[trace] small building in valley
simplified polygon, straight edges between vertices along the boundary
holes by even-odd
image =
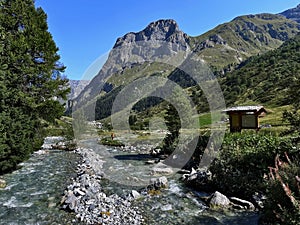
[[[233,107],[223,110],[222,112],[227,114],[229,116],[230,128],[230,132],[241,132],[242,129],[254,129],[258,131],[259,129],[259,119],[257,118],[264,116],[267,111],[265,110],[263,106],[236,106],[238,107]]]

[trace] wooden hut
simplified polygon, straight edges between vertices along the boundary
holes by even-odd
[[[225,113],[230,116],[229,117],[230,127],[230,132],[241,132],[242,129],[254,129],[259,130],[259,119],[257,118],[264,116],[264,115],[267,111],[265,110],[263,106],[236,106],[238,107],[234,107],[223,110],[223,113]]]

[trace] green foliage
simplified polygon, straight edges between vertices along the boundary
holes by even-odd
[[[96,101],[95,112],[95,120],[100,120],[105,118],[111,115],[111,114],[113,103],[115,100],[115,99],[120,92],[122,90],[123,86],[119,86],[111,91],[105,95],[101,97]]]
[[[193,168],[198,168],[199,166],[205,150],[207,149],[210,137],[210,132],[206,132],[204,133],[200,133],[198,137],[196,137],[189,143],[183,147],[183,151],[192,151],[190,150],[194,148],[190,146],[197,139],[197,143],[191,158],[186,164],[184,167],[184,169],[186,169],[190,170]]]
[[[283,113],[283,119],[289,122],[291,126],[290,132],[291,132],[295,133],[299,135],[300,133],[300,111],[299,113],[300,107],[300,74],[298,71],[294,76],[291,84],[288,89],[288,97],[292,103],[293,107],[293,109],[289,111],[287,110],[286,109]],[[299,48],[300,50],[300,46],[299,44]]]
[[[43,125],[44,127],[43,132],[45,137],[46,136],[60,136],[65,137],[66,140],[73,140],[74,138],[74,132],[71,119],[67,117],[61,117],[61,119],[56,119],[54,123],[45,122]]]
[[[48,18],[41,8],[36,9],[32,0],[1,0],[0,5],[0,98],[0,128],[3,135],[0,139],[0,174],[15,169],[18,163],[28,158],[30,154],[42,145],[43,137],[42,126],[40,121],[43,119],[53,122],[55,118],[62,116],[63,108],[55,99],[60,98],[65,99],[69,90],[66,87],[68,80],[60,75],[64,70],[64,66],[59,63],[58,49],[55,44],[50,33],[49,34],[46,19]]]
[[[295,109],[292,111],[284,111],[283,115],[283,119],[289,122],[291,126],[290,130],[289,131],[290,133],[294,133],[295,132],[299,134],[300,134],[300,113],[296,110]]]
[[[213,174],[213,183],[217,188],[230,195],[234,195],[250,199],[253,193],[266,190],[266,184],[263,177],[269,172],[268,167],[273,164],[275,156],[278,154],[283,154],[284,152],[288,152],[292,155],[298,155],[297,150],[294,150],[294,144],[291,138],[280,137],[256,134],[240,133],[238,134],[227,134],[223,142],[219,157],[215,161],[210,168]]]
[[[73,120],[72,125],[73,123],[74,136],[78,139],[80,139],[85,136],[84,135],[89,129],[87,119],[85,113],[86,112],[82,109],[78,110],[73,113]]]
[[[166,116],[165,118],[167,127],[169,132],[165,138],[163,142],[163,152],[167,154],[168,154],[172,153],[175,149],[178,143],[179,132],[181,127],[180,119],[177,110],[172,105],[168,105]]]
[[[100,143],[104,145],[116,147],[120,147],[125,146],[123,143],[118,140],[113,140],[109,137],[105,137],[104,139],[103,137],[100,141]]]
[[[264,224],[283,224],[294,225],[299,224],[300,212],[300,180],[299,176],[300,172],[299,156],[297,160],[290,161],[288,154],[279,158],[279,154],[276,158],[274,167],[270,167],[270,172],[267,189],[267,201],[264,208],[264,212],[262,220]]]
[[[209,125],[211,125],[212,121],[211,114],[209,113],[205,113],[207,114],[203,114],[199,116],[199,122],[201,127]]]
[[[177,145],[179,140],[178,138],[180,133],[180,129],[192,129],[196,122],[193,116],[193,112],[189,100],[185,98],[181,88],[177,87],[173,87],[175,88],[171,88],[169,95],[170,103],[166,105],[166,112],[165,121],[167,128],[169,132],[165,138],[163,142],[163,146],[162,148],[164,153],[168,154],[172,153],[175,149]]]

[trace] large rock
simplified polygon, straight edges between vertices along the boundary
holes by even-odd
[[[209,206],[213,208],[228,208],[230,205],[230,200],[224,195],[217,191],[211,196],[211,197],[209,201]]]
[[[156,189],[165,188],[168,186],[168,181],[166,177],[164,176],[157,178],[152,178],[150,181],[150,186],[152,186]]]
[[[155,175],[168,175],[173,174],[173,171],[171,167],[167,167],[166,165],[162,163],[158,163],[155,167],[152,168],[152,174]]]
[[[6,181],[2,179],[0,179],[0,188],[5,188],[6,186]]]
[[[182,179],[186,182],[190,184],[205,184],[210,180],[211,180],[212,173],[209,170],[205,169],[201,169],[195,170],[193,167],[190,173],[183,174]]]
[[[255,210],[255,208],[254,204],[251,203],[251,202],[244,200],[234,197],[231,197],[230,200],[234,207],[235,206],[236,206],[241,209],[251,210],[251,211]]]
[[[78,204],[78,199],[74,194],[70,194],[67,198],[65,202],[71,210],[75,210],[75,209]]]
[[[266,199],[267,199],[265,195],[261,193],[255,192],[252,197],[253,201],[254,201],[256,206],[259,208],[263,209],[264,207],[264,203]]]
[[[131,194],[134,199],[137,199],[141,197],[141,194],[135,190],[133,190],[132,189]]]

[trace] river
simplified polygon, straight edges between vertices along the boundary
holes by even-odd
[[[63,193],[70,180],[75,174],[75,170],[78,159],[78,156],[72,152],[67,152],[55,150],[50,150],[46,152],[41,152],[33,154],[29,160],[21,164],[21,168],[13,173],[3,176],[8,185],[5,189],[0,189],[0,224],[14,224],[19,225],[26,224],[74,224],[74,214],[61,210],[59,204]],[[183,186],[178,180],[178,175],[168,177],[169,182],[169,186],[159,194],[137,200],[134,204],[139,207],[143,214],[145,220],[145,224],[206,224],[210,225],[219,224],[236,224],[240,225],[244,224],[251,225],[257,224],[258,216],[256,213],[246,213],[218,212],[207,209],[198,197],[204,193],[198,193]],[[134,168],[139,168],[129,172],[137,177],[141,176],[141,168],[146,167],[144,161],[147,159],[126,156],[135,156],[137,153],[127,153],[102,146],[98,147],[96,142],[90,142],[88,147],[94,147],[97,152],[105,158],[104,171],[112,167],[122,170],[124,165],[130,165]],[[113,181],[107,180],[102,183],[104,190],[108,193],[128,194],[134,187],[115,182],[116,176]],[[123,176],[123,173],[114,173],[117,175]]]
[[[70,182],[70,178],[75,175],[76,164],[78,160],[78,156],[74,153],[55,150],[51,150],[47,151],[40,151],[37,153],[32,154],[29,160],[20,164],[21,168],[13,173],[2,176],[7,183],[7,187],[4,189],[0,189],[0,225],[28,225],[30,224],[39,225],[71,224],[73,217],[70,213],[60,210],[59,204],[66,185]]]

